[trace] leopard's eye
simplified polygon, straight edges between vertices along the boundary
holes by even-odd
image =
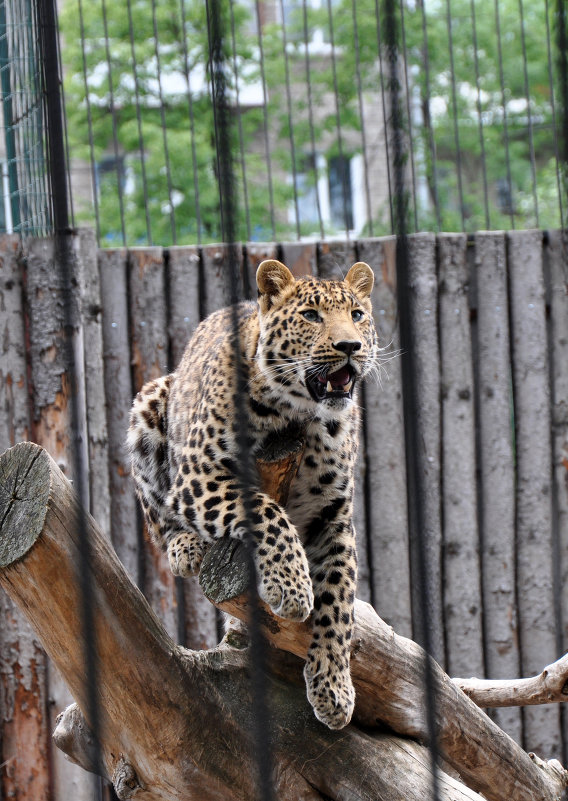
[[[309,322],[321,322],[321,318],[317,311],[313,309],[308,309],[301,312],[302,316]]]
[[[351,315],[354,322],[358,322],[363,319],[364,315],[364,312],[360,309],[353,309]]]

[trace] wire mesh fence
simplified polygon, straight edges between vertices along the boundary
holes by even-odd
[[[99,245],[156,245],[162,248],[109,251],[82,275],[69,244],[60,247],[44,272],[53,278],[60,266],[67,314],[75,279],[96,281],[108,270],[107,296],[82,308],[107,328],[94,382],[118,451],[123,454],[125,411],[145,372],[180,347],[171,331],[175,302],[198,305],[198,316],[216,308],[208,293],[233,301],[251,289],[252,243],[271,239],[273,256],[294,252],[289,240],[310,240],[312,271],[325,278],[369,252],[383,270],[381,290],[398,286],[398,310],[389,333],[399,337],[406,354],[390,405],[396,411],[403,533],[407,596],[402,604],[400,586],[387,594],[386,555],[370,531],[381,516],[379,494],[370,501],[373,467],[388,433],[377,435],[369,415],[364,422],[358,505],[363,589],[385,615],[382,595],[395,596],[411,631],[438,659],[454,666],[463,646],[463,620],[472,621],[481,673],[493,657],[490,622],[493,601],[480,597],[490,584],[479,567],[474,573],[474,599],[456,624],[466,582],[454,559],[470,543],[453,535],[468,530],[481,550],[494,532],[475,505],[491,489],[475,477],[482,445],[482,390],[473,387],[473,374],[481,373],[482,333],[476,322],[494,301],[477,302],[484,288],[472,274],[493,261],[480,256],[487,240],[422,236],[409,242],[408,233],[426,229],[472,231],[480,228],[561,227],[565,223],[564,104],[557,101],[566,87],[563,6],[507,0],[420,2],[193,2],[130,0],[122,7],[103,1],[65,0],[61,17],[68,131],[66,142],[53,67],[58,47],[45,45],[45,5],[2,7],[0,49],[6,153],[5,228],[26,234],[61,233],[73,219],[68,203],[68,180],[77,209],[76,221],[96,222]],[[549,384],[558,387],[558,357],[553,272],[565,270],[564,241],[537,233],[496,238],[501,269],[507,252],[510,286],[504,290],[505,271],[497,273],[513,327],[503,340],[517,370],[511,389],[509,361],[497,371],[506,402],[500,422],[511,437],[510,403],[517,404],[515,456],[506,461],[518,527],[508,533],[519,553],[508,556],[507,581],[519,581],[520,639],[507,615],[508,647],[515,649],[516,667],[535,672],[542,654],[562,647],[563,595],[559,557],[566,532],[551,520],[564,495],[561,487],[543,494],[541,557],[537,570],[532,549],[535,504],[527,513],[524,491],[537,482],[529,467],[538,451],[546,480],[552,487]],[[189,636],[184,606],[191,596],[170,577],[161,586],[159,556],[145,545],[129,489],[127,520],[133,532],[126,554],[140,570],[139,582],[183,640]],[[535,306],[540,326],[535,361],[543,366],[536,393],[544,403],[538,439],[526,437],[533,411],[521,376],[528,365],[516,344]],[[543,751],[560,755],[565,750],[561,717],[554,709],[540,721],[528,714],[512,723],[516,737],[539,741]],[[460,337],[465,343],[460,361],[471,369],[457,395],[468,404],[467,455],[450,452],[451,432],[438,428],[464,418],[448,396]],[[96,730],[97,649],[92,642],[85,658],[91,720]],[[451,483],[466,461],[467,483],[476,498],[455,517],[456,492]],[[65,351],[73,388],[92,355],[76,346],[80,337]],[[121,363],[127,398],[108,374],[117,326],[122,337]],[[538,583],[541,616],[550,616],[545,633],[522,604]],[[185,282],[194,278],[193,293],[173,298],[177,259]],[[257,754],[262,767],[266,711],[256,710]],[[84,408],[71,410],[90,429],[95,406],[83,395]],[[107,453],[96,471],[111,485],[114,459]],[[70,421],[77,459],[88,437]],[[31,66],[23,78],[13,64],[23,54]],[[272,796],[265,753],[264,799]],[[432,677],[424,671],[426,698],[432,703]],[[322,241],[332,236],[349,240],[335,249]],[[36,294],[40,301],[58,287],[43,285]],[[90,588],[82,594],[89,630]],[[427,709],[434,747],[435,707]],[[535,286],[523,272],[528,252]],[[418,287],[416,307],[411,310],[409,286]],[[397,243],[374,238],[384,233],[397,233]],[[66,316],[61,324],[68,338],[74,321]],[[207,242],[228,242],[228,248],[206,248]],[[127,481],[128,467],[120,463],[119,480]],[[246,463],[246,436],[238,456]],[[377,321],[385,309],[377,297]],[[100,514],[109,515],[111,494]],[[124,304],[115,320],[113,303]],[[34,272],[24,267],[24,284]],[[29,423],[37,436],[42,423]],[[368,392],[363,403],[377,403]]]
[[[2,172],[2,201],[0,205],[2,230],[9,232],[17,231],[27,234],[40,234],[50,231],[49,193],[44,144],[44,114],[42,94],[42,69],[38,43],[38,21],[35,6],[26,0],[19,2],[1,2],[0,7],[0,68],[2,99],[3,156],[1,160]]]
[[[225,43],[226,77],[234,121],[232,146],[238,197],[238,238],[244,241],[392,234],[393,230],[394,176],[393,137],[402,134],[408,231],[564,227],[566,204],[565,141],[565,13],[560,0],[436,0],[401,2],[397,7],[396,73],[389,75],[385,9],[380,0],[242,0],[226,0],[220,6],[229,35]],[[96,225],[101,245],[205,243],[222,240],[206,6],[198,2],[141,0],[123,5],[65,0],[60,17],[69,137],[70,173],[78,221]],[[41,133],[45,118],[36,6],[28,2],[3,2],[0,7],[0,61],[4,139],[1,229],[36,232],[49,229],[51,202],[45,180],[46,155]],[[401,95],[401,113],[395,121],[390,105],[393,79]]]
[[[244,241],[383,234],[393,232],[394,175],[393,136],[402,133],[408,231],[501,229],[563,226],[566,202],[561,136],[562,116],[560,67],[561,4],[507,0],[401,2],[397,7],[396,74],[389,74],[385,10],[377,0],[268,0],[256,3],[231,1],[220,4],[230,36],[225,43],[226,77],[235,123],[232,142],[239,203],[238,236]],[[60,15],[73,178],[80,220],[96,220],[102,244],[162,244],[205,243],[222,239],[206,11],[203,3],[145,0],[123,5],[67,0]],[[393,79],[401,95],[401,116],[394,121],[390,99]]]

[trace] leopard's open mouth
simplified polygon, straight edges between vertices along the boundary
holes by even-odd
[[[317,403],[327,399],[338,398],[348,399],[352,397],[354,387],[356,380],[356,375],[353,368],[350,364],[346,364],[334,372],[329,372],[313,376],[306,375],[306,383],[309,391],[312,397]]]

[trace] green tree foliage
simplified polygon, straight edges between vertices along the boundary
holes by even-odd
[[[565,205],[565,183],[556,134],[560,129],[560,111],[552,101],[561,94],[555,76],[555,7],[546,0],[406,0],[395,5],[400,14],[398,21],[399,86],[406,135],[408,182],[415,200],[417,229],[469,230],[540,226],[560,226],[560,192]],[[334,77],[331,61],[313,71],[314,95],[337,90],[338,110],[328,104],[329,112],[321,125],[329,131],[339,122],[343,129],[360,127],[359,94],[385,93],[387,108],[389,100],[388,49],[385,43],[384,0],[342,0],[331,4],[324,2],[309,14],[309,31],[322,30],[325,41],[335,43],[338,66]],[[289,39],[295,43],[294,59],[301,64],[305,29],[301,2],[290,16]],[[275,41],[282,36],[280,26],[274,26],[270,32]]]
[[[60,19],[62,38],[68,132],[72,157],[95,165],[99,225],[102,241],[108,244],[183,243],[221,240],[216,164],[214,113],[210,93],[209,57],[206,3],[195,0],[182,4],[177,0],[130,0],[120,3],[66,0]],[[257,82],[257,72],[252,56],[249,13],[237,3],[225,4],[225,31],[236,30],[236,54],[232,53],[230,36],[225,42],[228,63],[248,64],[246,83]],[[262,220],[266,218],[267,198],[265,189],[249,193],[250,215]],[[244,136],[249,137],[260,127],[258,110],[243,115]],[[247,176],[253,186],[262,186],[258,160],[250,159]],[[235,94],[235,81],[228,69],[229,98]],[[242,223],[240,233],[245,239],[247,232]],[[236,196],[243,189],[237,185]]]
[[[405,131],[411,228],[452,230],[560,225],[560,174],[553,132],[561,126],[553,107],[555,17],[546,0],[406,0],[400,4],[398,62]],[[103,241],[120,244],[124,236],[128,244],[214,241],[221,238],[213,111],[210,95],[206,2],[199,0],[127,0],[123,4],[100,0],[66,0],[61,17],[69,136],[72,156],[97,165],[99,227]],[[313,163],[307,168],[306,156],[316,150],[330,158],[362,152],[361,98],[389,104],[383,0],[254,3],[226,0],[223,6],[228,85],[234,110],[233,149],[241,238],[254,239],[292,236],[296,229],[288,221],[294,200],[313,187],[318,177]],[[285,12],[286,25],[263,23],[258,38],[257,11],[270,8]],[[390,231],[387,209],[372,227],[375,234]],[[313,226],[300,226],[301,233],[313,233]]]

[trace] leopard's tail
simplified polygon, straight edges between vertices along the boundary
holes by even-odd
[[[170,481],[167,439],[167,416],[169,393],[173,375],[167,375],[147,383],[137,395],[132,406],[127,442],[131,457],[132,472],[136,492],[140,500],[149,532],[158,542],[165,545],[164,539],[168,528],[167,521],[168,516],[166,501],[170,488]]]

